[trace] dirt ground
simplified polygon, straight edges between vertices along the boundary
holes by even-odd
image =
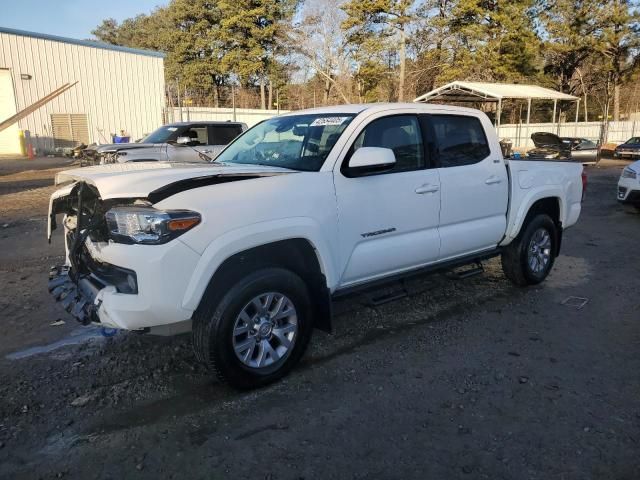
[[[52,176],[63,164],[38,160],[37,170],[0,169],[0,479],[60,478],[323,479],[395,478],[474,479],[603,479],[634,480],[640,478],[640,262],[640,215],[627,212],[614,200],[621,164],[612,162],[588,170],[589,188],[580,223],[565,233],[563,250],[549,279],[538,287],[516,289],[503,277],[498,260],[487,262],[484,274],[461,281],[442,274],[409,283],[410,296],[373,309],[365,295],[338,303],[333,335],[316,332],[303,363],[278,385],[242,394],[216,383],[194,359],[188,336],[166,338],[120,333],[108,338],[96,327],[79,327],[46,293],[48,267],[62,260],[63,244],[58,236],[49,246],[45,239],[45,214]],[[582,308],[562,303],[571,296],[588,300]]]

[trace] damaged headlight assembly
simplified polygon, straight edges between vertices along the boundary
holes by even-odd
[[[181,235],[197,225],[201,222],[201,215],[195,212],[186,210],[158,210],[150,207],[125,206],[111,208],[105,215],[110,239],[117,243],[134,244],[163,244]]]

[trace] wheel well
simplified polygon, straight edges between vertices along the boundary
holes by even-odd
[[[331,300],[326,278],[322,271],[316,251],[308,240],[300,238],[296,238],[271,243],[259,246],[234,254],[223,262],[213,275],[203,296],[215,296],[217,301],[228,289],[247,274],[261,268],[277,266],[285,268],[295,273],[305,281],[312,301],[314,321],[314,326],[327,332],[331,332]]]
[[[554,252],[555,256],[559,256],[562,239],[562,223],[560,219],[560,200],[556,197],[549,197],[540,199],[533,203],[529,210],[521,228],[522,232],[532,218],[541,213],[549,215],[555,224],[556,226],[556,251]]]

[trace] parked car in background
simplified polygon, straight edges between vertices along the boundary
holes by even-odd
[[[631,205],[640,211],[640,160],[625,167],[621,173],[618,185],[617,200],[624,204]]]
[[[571,154],[570,155],[571,160],[583,163],[584,164],[595,164],[599,160],[600,150],[597,143],[585,138],[565,137],[561,137],[562,144],[569,146]]]
[[[584,164],[593,164],[597,162],[599,157],[599,150],[598,145],[594,142],[585,138],[567,137],[560,137],[555,134],[547,132],[537,132],[530,135],[536,147],[527,152],[527,156],[531,159],[547,159],[573,161],[580,162]]]
[[[85,155],[92,156],[96,163],[104,164],[137,161],[160,161],[187,162],[210,161],[216,157],[227,144],[247,129],[247,125],[240,122],[224,122],[199,121],[195,122],[181,122],[164,125],[145,137],[140,142],[132,143],[100,145],[93,147],[93,151],[86,152]]]
[[[213,164],[155,163],[98,166],[58,173],[56,183],[73,182],[52,194],[49,215],[49,234],[56,225],[56,214],[63,214],[68,261],[51,272],[50,292],[79,322],[152,333],[171,327],[192,328],[195,353],[217,376],[238,388],[257,387],[276,380],[288,372],[303,355],[313,328],[331,330],[332,299],[383,283],[501,256],[504,274],[518,286],[538,284],[547,277],[560,250],[563,232],[578,221],[586,181],[582,165],[573,162],[504,160],[496,133],[488,117],[478,110],[442,105],[397,103],[327,107],[277,116],[254,126],[225,149]]]
[[[640,137],[633,137],[628,140],[622,144],[617,146],[614,151],[614,158],[623,158],[636,159],[640,158]]]

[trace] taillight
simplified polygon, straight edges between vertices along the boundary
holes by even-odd
[[[586,173],[584,171],[581,173],[582,185],[582,195],[581,200],[583,201],[585,197],[587,185],[588,181]]]

